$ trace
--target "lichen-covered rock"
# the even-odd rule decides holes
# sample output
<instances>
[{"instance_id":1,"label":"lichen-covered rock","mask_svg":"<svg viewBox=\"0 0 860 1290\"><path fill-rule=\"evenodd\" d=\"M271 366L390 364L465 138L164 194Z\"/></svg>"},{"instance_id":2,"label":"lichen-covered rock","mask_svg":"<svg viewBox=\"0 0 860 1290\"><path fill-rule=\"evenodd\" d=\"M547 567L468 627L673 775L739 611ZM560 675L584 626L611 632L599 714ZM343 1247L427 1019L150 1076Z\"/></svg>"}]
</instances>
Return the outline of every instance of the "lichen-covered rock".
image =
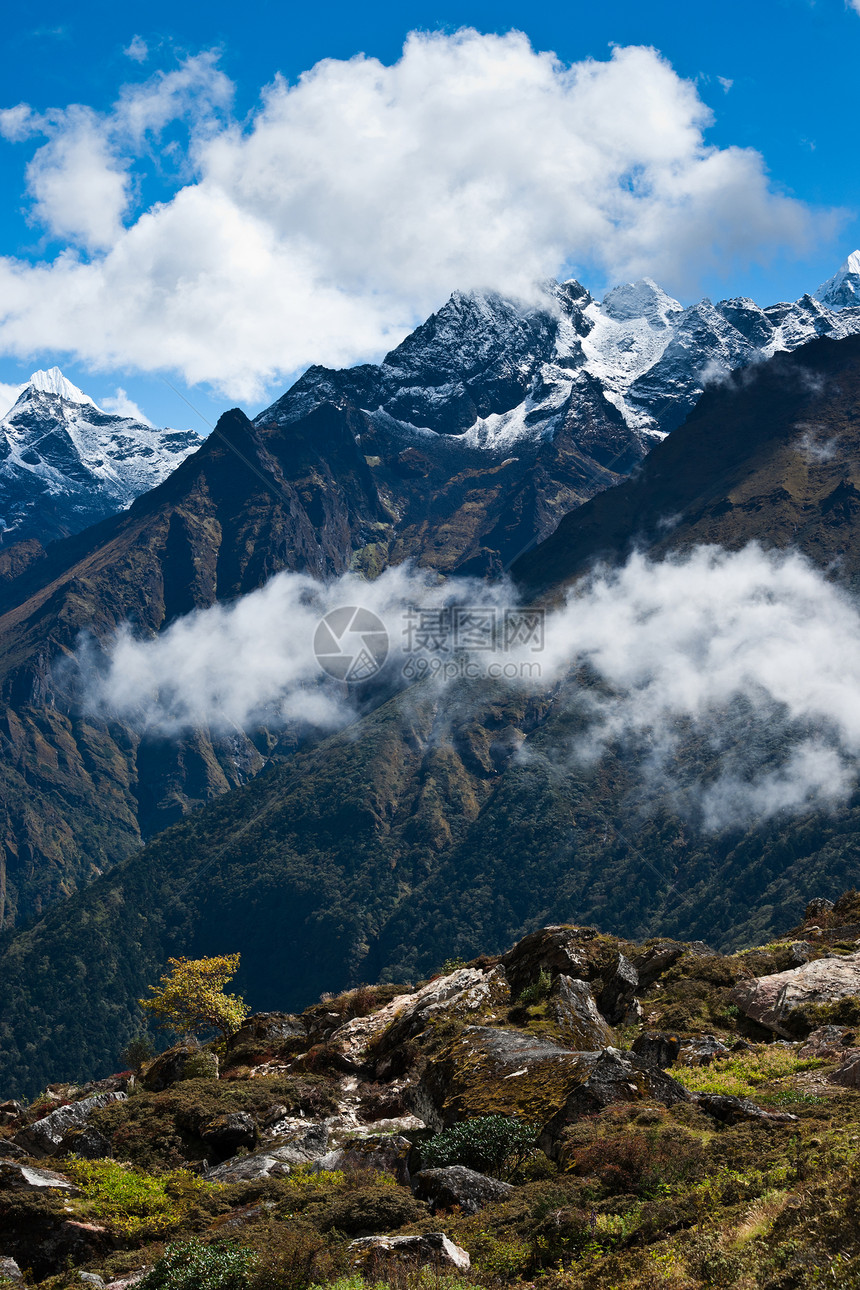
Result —
<instances>
[{"instance_id":1,"label":"lichen-covered rock","mask_svg":"<svg viewBox=\"0 0 860 1290\"><path fill-rule=\"evenodd\" d=\"M207 1170L205 1176L208 1181L223 1183L252 1182L271 1177L284 1177L290 1172L290 1165L270 1152L264 1150L228 1160Z\"/></svg>"},{"instance_id":2,"label":"lichen-covered rock","mask_svg":"<svg viewBox=\"0 0 860 1290\"><path fill-rule=\"evenodd\" d=\"M103 1092L59 1108L17 1132L14 1137L15 1143L36 1156L50 1156L56 1154L65 1135L74 1129L83 1127L94 1111L118 1101L124 1101L127 1096L125 1092Z\"/></svg>"},{"instance_id":3,"label":"lichen-covered rock","mask_svg":"<svg viewBox=\"0 0 860 1290\"><path fill-rule=\"evenodd\" d=\"M600 1013L588 983L560 974L553 984L551 995L547 1003L547 1012L557 1023L562 1041L576 1051L592 1051L613 1045L614 1039L611 1030Z\"/></svg>"},{"instance_id":4,"label":"lichen-covered rock","mask_svg":"<svg viewBox=\"0 0 860 1290\"><path fill-rule=\"evenodd\" d=\"M793 1038L786 1021L793 1010L807 1004L831 1003L850 996L860 996L860 952L818 959L786 971L741 982L731 991L731 1001L752 1020L786 1038Z\"/></svg>"},{"instance_id":5,"label":"lichen-covered rock","mask_svg":"<svg viewBox=\"0 0 860 1290\"><path fill-rule=\"evenodd\" d=\"M300 1052L309 1045L308 1034L303 1020L300 1016L278 1012L252 1014L246 1018L239 1029L228 1040L226 1048L226 1064L233 1066L241 1062L252 1065L267 1058L287 1052Z\"/></svg>"},{"instance_id":6,"label":"lichen-covered rock","mask_svg":"<svg viewBox=\"0 0 860 1290\"><path fill-rule=\"evenodd\" d=\"M680 942L668 940L653 943L633 959L633 963L639 977L640 989L644 990L649 988L671 967L681 958L685 951L685 945Z\"/></svg>"},{"instance_id":7,"label":"lichen-covered rock","mask_svg":"<svg viewBox=\"0 0 860 1290\"><path fill-rule=\"evenodd\" d=\"M60 1156L75 1155L83 1159L102 1159L111 1157L112 1151L110 1140L92 1125L87 1124L81 1127L76 1127L65 1133L59 1144L55 1155Z\"/></svg>"},{"instance_id":8,"label":"lichen-covered rock","mask_svg":"<svg viewBox=\"0 0 860 1290\"><path fill-rule=\"evenodd\" d=\"M610 1105L640 1100L653 1099L669 1106L693 1100L684 1087L657 1067L650 1065L634 1054L623 1053L616 1048L608 1048L599 1053L580 1054L576 1081L571 1083L562 1106L545 1124L538 1143L548 1156L557 1160L564 1129L584 1117L596 1114Z\"/></svg>"},{"instance_id":9,"label":"lichen-covered rock","mask_svg":"<svg viewBox=\"0 0 860 1290\"><path fill-rule=\"evenodd\" d=\"M4 1126L12 1124L24 1118L25 1114L25 1108L22 1103L14 1099L0 1103L0 1125Z\"/></svg>"},{"instance_id":10,"label":"lichen-covered rock","mask_svg":"<svg viewBox=\"0 0 860 1290\"><path fill-rule=\"evenodd\" d=\"M713 1035L707 1034L686 1040L681 1046L680 1060L683 1065L690 1066L709 1066L716 1059L729 1057L731 1049Z\"/></svg>"},{"instance_id":11,"label":"lichen-covered rock","mask_svg":"<svg viewBox=\"0 0 860 1290\"><path fill-rule=\"evenodd\" d=\"M216 1054L206 1049L202 1049L195 1043L188 1042L175 1045L160 1055L146 1069L140 1079L143 1087L152 1092L160 1092L174 1084L188 1078L206 1078L217 1079L219 1072L219 1062Z\"/></svg>"},{"instance_id":12,"label":"lichen-covered rock","mask_svg":"<svg viewBox=\"0 0 860 1290\"><path fill-rule=\"evenodd\" d=\"M295 1134L289 1141L282 1141L252 1153L230 1159L209 1169L206 1174L208 1180L221 1182L255 1181L262 1178L285 1176L292 1166L314 1162L325 1156L329 1148L329 1131L325 1124L310 1125L304 1132Z\"/></svg>"},{"instance_id":13,"label":"lichen-covered rock","mask_svg":"<svg viewBox=\"0 0 860 1290\"><path fill-rule=\"evenodd\" d=\"M632 957L632 963L638 974L640 990L644 991L648 989L666 972L686 954L698 957L713 957L714 951L701 941L685 942L668 939L659 939L646 944L644 949Z\"/></svg>"},{"instance_id":14,"label":"lichen-covered rock","mask_svg":"<svg viewBox=\"0 0 860 1290\"><path fill-rule=\"evenodd\" d=\"M314 1161L314 1167L321 1171L344 1170L375 1170L395 1177L399 1183L410 1185L408 1162L413 1144L406 1138L398 1134L386 1135L373 1134L365 1137L348 1139L338 1147Z\"/></svg>"},{"instance_id":15,"label":"lichen-covered rock","mask_svg":"<svg viewBox=\"0 0 860 1290\"><path fill-rule=\"evenodd\" d=\"M612 971L604 975L604 983L597 999L597 1006L604 1017L612 1024L617 1024L623 1021L633 1003L639 979L637 970L627 957L619 951L616 956Z\"/></svg>"},{"instance_id":16,"label":"lichen-covered rock","mask_svg":"<svg viewBox=\"0 0 860 1290\"><path fill-rule=\"evenodd\" d=\"M147 1267L135 1271L123 1277L112 1281L105 1286L105 1290L130 1290L139 1283L150 1269Z\"/></svg>"},{"instance_id":17,"label":"lichen-covered rock","mask_svg":"<svg viewBox=\"0 0 860 1290\"><path fill-rule=\"evenodd\" d=\"M365 1269L372 1276L389 1261L415 1266L429 1266L452 1269L462 1272L468 1271L471 1266L470 1255L441 1232L417 1235L364 1237L350 1242L348 1249L354 1266L361 1270Z\"/></svg>"},{"instance_id":18,"label":"lichen-covered rock","mask_svg":"<svg viewBox=\"0 0 860 1290\"><path fill-rule=\"evenodd\" d=\"M216 1160L220 1162L235 1156L240 1149L253 1150L257 1142L257 1128L251 1116L243 1112L230 1112L213 1118L200 1125L198 1133L209 1149Z\"/></svg>"},{"instance_id":19,"label":"lichen-covered rock","mask_svg":"<svg viewBox=\"0 0 860 1290\"><path fill-rule=\"evenodd\" d=\"M433 980L416 992L398 996L385 1006L368 1016L354 1018L333 1032L328 1042L357 1065L366 1061L371 1050L377 1060L420 1033L435 1019L447 1015L462 1017L496 1007L506 1007L510 1000L510 993L504 971L498 967L487 969L465 967Z\"/></svg>"},{"instance_id":20,"label":"lichen-covered rock","mask_svg":"<svg viewBox=\"0 0 860 1290\"><path fill-rule=\"evenodd\" d=\"M465 1118L494 1114L512 1115L530 1122L542 1123L564 1104L569 1090L580 1082L587 1067L582 1055L526 1032L469 1025L427 1064L418 1083L410 1092L413 1108L418 1116L437 1131Z\"/></svg>"},{"instance_id":21,"label":"lichen-covered rock","mask_svg":"<svg viewBox=\"0 0 860 1290\"><path fill-rule=\"evenodd\" d=\"M2 1159L0 1163L0 1190L29 1191L39 1192L60 1190L70 1195L79 1195L78 1190L69 1180L59 1173L17 1161Z\"/></svg>"},{"instance_id":22,"label":"lichen-covered rock","mask_svg":"<svg viewBox=\"0 0 860 1290\"><path fill-rule=\"evenodd\" d=\"M850 1055L837 1070L833 1071L828 1077L831 1082L849 1088L860 1088L860 1049Z\"/></svg>"},{"instance_id":23,"label":"lichen-covered rock","mask_svg":"<svg viewBox=\"0 0 860 1290\"><path fill-rule=\"evenodd\" d=\"M506 1200L515 1190L512 1185L460 1165L422 1170L413 1178L413 1191L418 1198L428 1202L433 1212L458 1208L465 1214L477 1213L486 1206Z\"/></svg>"},{"instance_id":24,"label":"lichen-covered rock","mask_svg":"<svg viewBox=\"0 0 860 1290\"><path fill-rule=\"evenodd\" d=\"M597 934L595 928L570 925L546 926L524 937L503 957L502 961L514 999L527 986L538 980L542 971L554 978L561 975L577 979L588 979L590 975L586 946Z\"/></svg>"},{"instance_id":25,"label":"lichen-covered rock","mask_svg":"<svg viewBox=\"0 0 860 1290\"><path fill-rule=\"evenodd\" d=\"M1 1239L5 1249L18 1265L32 1271L33 1279L37 1282L63 1271L71 1265L86 1263L105 1256L114 1242L106 1227L100 1224L70 1217L61 1204L52 1209L42 1204L27 1211L26 1223L18 1223L13 1227L6 1225ZM58 1194L58 1200L66 1200L66 1193Z\"/></svg>"},{"instance_id":26,"label":"lichen-covered rock","mask_svg":"<svg viewBox=\"0 0 860 1290\"><path fill-rule=\"evenodd\" d=\"M834 906L834 902L828 898L818 897L809 901L805 909L805 913L804 917L807 922L826 914L833 910Z\"/></svg>"},{"instance_id":27,"label":"lichen-covered rock","mask_svg":"<svg viewBox=\"0 0 860 1290\"><path fill-rule=\"evenodd\" d=\"M31 1160L32 1158L31 1153L8 1138L6 1139L0 1139L0 1158L6 1159Z\"/></svg>"},{"instance_id":28,"label":"lichen-covered rock","mask_svg":"<svg viewBox=\"0 0 860 1290\"><path fill-rule=\"evenodd\" d=\"M693 1096L699 1108L719 1121L729 1124L735 1124L750 1121L762 1121L776 1123L796 1122L797 1117L789 1113L773 1112L765 1110L749 1099L745 1099L730 1095L724 1095L699 1093Z\"/></svg>"},{"instance_id":29,"label":"lichen-covered rock","mask_svg":"<svg viewBox=\"0 0 860 1290\"><path fill-rule=\"evenodd\" d=\"M0 1256L0 1284L4 1279L14 1285L19 1285L24 1286L25 1283L23 1274L18 1264L13 1258Z\"/></svg>"},{"instance_id":30,"label":"lichen-covered rock","mask_svg":"<svg viewBox=\"0 0 860 1290\"><path fill-rule=\"evenodd\" d=\"M824 1025L812 1031L798 1050L798 1057L805 1058L847 1057L846 1050L850 1049L857 1036L856 1028L834 1025Z\"/></svg>"},{"instance_id":31,"label":"lichen-covered rock","mask_svg":"<svg viewBox=\"0 0 860 1290\"><path fill-rule=\"evenodd\" d=\"M632 1052L648 1065L663 1069L670 1067L677 1059L681 1050L681 1039L675 1034L659 1032L646 1032L637 1036L632 1045Z\"/></svg>"}]
</instances>

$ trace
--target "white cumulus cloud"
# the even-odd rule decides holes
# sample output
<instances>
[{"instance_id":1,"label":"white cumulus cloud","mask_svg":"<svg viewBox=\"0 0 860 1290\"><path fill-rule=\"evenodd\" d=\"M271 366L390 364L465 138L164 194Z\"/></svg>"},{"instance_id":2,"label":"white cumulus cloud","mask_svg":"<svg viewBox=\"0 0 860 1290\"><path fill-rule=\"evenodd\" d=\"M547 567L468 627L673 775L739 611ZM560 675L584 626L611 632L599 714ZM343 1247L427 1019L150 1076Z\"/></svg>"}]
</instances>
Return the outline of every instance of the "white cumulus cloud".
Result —
<instances>
[{"instance_id":1,"label":"white cumulus cloud","mask_svg":"<svg viewBox=\"0 0 860 1290\"><path fill-rule=\"evenodd\" d=\"M135 35L129 44L122 52L133 61L138 63L142 63L146 61L149 55L149 49L146 41L138 35Z\"/></svg>"},{"instance_id":2,"label":"white cumulus cloud","mask_svg":"<svg viewBox=\"0 0 860 1290\"><path fill-rule=\"evenodd\" d=\"M104 411L125 417L131 418L142 424L153 425L134 400L131 399L123 387L117 387L115 394L101 399L100 406Z\"/></svg>"},{"instance_id":3,"label":"white cumulus cloud","mask_svg":"<svg viewBox=\"0 0 860 1290\"><path fill-rule=\"evenodd\" d=\"M34 201L32 216L55 236L93 251L110 249L122 233L122 220L129 202L128 177L121 160L112 151L99 118L88 109L74 107L63 113L55 121L43 123L39 129L49 131L49 141L37 150L27 169L28 188Z\"/></svg>"},{"instance_id":4,"label":"white cumulus cloud","mask_svg":"<svg viewBox=\"0 0 860 1290\"><path fill-rule=\"evenodd\" d=\"M454 289L487 288L533 297L536 282L570 268L625 279L648 273L674 290L693 289L703 273L806 244L815 229L809 209L772 188L761 155L751 149L712 147L704 136L712 116L694 87L652 48L616 48L608 59L564 65L550 53L536 52L520 32L497 37L468 30L451 35L411 34L398 61L390 66L365 56L320 62L292 85L277 77L248 121L228 119L231 86L209 53L123 89L112 112L101 116L82 106L37 116L21 104L0 114L0 129L10 141L48 134L28 171L33 217L68 244L55 259L34 263L9 256L0 262L0 349L20 357L41 350L68 353L88 365L178 371L188 382L210 381L232 397L249 398L310 362L345 364L384 352ZM174 180L173 195L145 209L136 205L147 166ZM191 127L183 147L165 126L180 117Z\"/></svg>"},{"instance_id":5,"label":"white cumulus cloud","mask_svg":"<svg viewBox=\"0 0 860 1290\"><path fill-rule=\"evenodd\" d=\"M0 381L0 417L4 417L12 407L21 393L27 386L23 384L11 384Z\"/></svg>"}]
</instances>

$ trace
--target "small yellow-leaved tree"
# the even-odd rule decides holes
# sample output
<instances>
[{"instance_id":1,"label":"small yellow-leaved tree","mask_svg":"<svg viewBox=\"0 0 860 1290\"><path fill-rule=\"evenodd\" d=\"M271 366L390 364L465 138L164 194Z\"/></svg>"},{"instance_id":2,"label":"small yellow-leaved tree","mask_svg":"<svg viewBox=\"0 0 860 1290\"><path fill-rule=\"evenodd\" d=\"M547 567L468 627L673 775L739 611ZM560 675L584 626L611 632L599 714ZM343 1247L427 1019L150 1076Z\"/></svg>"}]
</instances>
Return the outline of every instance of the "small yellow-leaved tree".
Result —
<instances>
[{"instance_id":1,"label":"small yellow-leaved tree","mask_svg":"<svg viewBox=\"0 0 860 1290\"><path fill-rule=\"evenodd\" d=\"M149 986L154 998L138 1000L142 1007L156 1016L161 1026L185 1034L215 1031L225 1040L239 1028L249 1009L240 996L224 994L224 987L238 969L241 956L237 953L194 960L183 958L169 958L170 971L161 976L161 986Z\"/></svg>"}]
</instances>

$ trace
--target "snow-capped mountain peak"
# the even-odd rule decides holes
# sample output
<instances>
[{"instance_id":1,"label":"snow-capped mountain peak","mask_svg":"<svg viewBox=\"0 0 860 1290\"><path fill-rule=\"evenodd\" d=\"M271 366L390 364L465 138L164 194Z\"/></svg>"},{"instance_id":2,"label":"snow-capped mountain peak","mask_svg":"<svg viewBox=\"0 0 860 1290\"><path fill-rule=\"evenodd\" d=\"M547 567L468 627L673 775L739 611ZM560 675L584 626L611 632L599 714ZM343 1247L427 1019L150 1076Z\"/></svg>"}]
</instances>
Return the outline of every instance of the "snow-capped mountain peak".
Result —
<instances>
[{"instance_id":1,"label":"snow-capped mountain peak","mask_svg":"<svg viewBox=\"0 0 860 1290\"><path fill-rule=\"evenodd\" d=\"M197 432L155 428L133 417L107 412L64 376L59 367L34 372L8 413L0 419L0 545L35 536L44 542L79 531L94 522L129 506L137 496L161 483L202 442Z\"/></svg>"},{"instance_id":2,"label":"snow-capped mountain peak","mask_svg":"<svg viewBox=\"0 0 860 1290\"><path fill-rule=\"evenodd\" d=\"M660 328L670 325L672 317L684 312L682 304L669 295L649 277L634 282L620 285L611 290L604 299L601 306L602 314L614 320L620 322L643 318L652 326Z\"/></svg>"},{"instance_id":3,"label":"snow-capped mountain peak","mask_svg":"<svg viewBox=\"0 0 860 1290\"><path fill-rule=\"evenodd\" d=\"M55 366L46 371L38 370L32 374L23 393L30 389L44 393L56 395L71 403L98 407L93 400L65 377L60 369Z\"/></svg>"},{"instance_id":4,"label":"snow-capped mountain peak","mask_svg":"<svg viewBox=\"0 0 860 1290\"><path fill-rule=\"evenodd\" d=\"M833 309L840 309L853 306L860 306L860 250L854 250L833 277L820 286L814 294L815 299Z\"/></svg>"}]
</instances>

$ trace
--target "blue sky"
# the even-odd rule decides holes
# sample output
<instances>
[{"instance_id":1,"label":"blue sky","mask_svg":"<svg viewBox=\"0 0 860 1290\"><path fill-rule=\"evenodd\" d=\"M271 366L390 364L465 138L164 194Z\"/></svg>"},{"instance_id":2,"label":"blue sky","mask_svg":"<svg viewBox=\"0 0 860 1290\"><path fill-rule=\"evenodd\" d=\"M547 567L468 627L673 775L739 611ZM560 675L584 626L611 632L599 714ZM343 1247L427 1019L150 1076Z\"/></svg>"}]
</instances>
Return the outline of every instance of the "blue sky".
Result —
<instances>
[{"instance_id":1,"label":"blue sky","mask_svg":"<svg viewBox=\"0 0 860 1290\"><path fill-rule=\"evenodd\" d=\"M6 198L0 216L0 251L18 264L0 299L13 299L19 317L0 326L0 380L13 384L53 361L99 401L125 390L156 423L192 424L188 410L162 382L162 372L210 418L237 401L252 413L269 402L304 364L373 358L471 272L498 287L516 286L515 260L525 275L558 260L599 293L620 266L653 273L684 300L745 294L765 304L815 289L860 242L860 177L856 143L860 13L842 0L761 0L757 3L657 3L300 5L218 2L201 5L48 4L8 15L1 108L30 105L29 124L9 117L0 155ZM675 150L665 158L647 140L632 140L621 109L604 151L623 133L623 187L656 167L664 189L682 169L692 216L676 227L652 197L632 203L624 238L597 226L620 219L609 177L568 227L562 217L566 194L555 170L581 142L574 121L555 149L546 142L561 114L594 110L604 123L618 85L634 86L628 116L653 88L651 132L677 136ZM261 92L279 74L290 85L322 59L346 60L362 53L391 68L412 30L452 38L462 26L490 35L522 30L534 51L554 51L563 66L551 75L520 47L442 44L423 47L371 99L372 65L331 74L302 96L271 101L257 148L244 146L261 122ZM418 158L403 164L402 153L367 167L369 194L361 185L361 166L341 184L330 175L351 165L349 132L365 111L387 150L403 124ZM572 100L563 67L610 59L612 46L650 46L666 59L623 64L614 82L598 75L592 98ZM487 52L492 86L460 120L447 120L447 103ZM185 310L175 310L170 282L188 281L178 260L195 264L196 294ZM455 194L463 172L488 155L479 196ZM420 142L433 127L434 112L447 121L428 168L420 166ZM106 280L68 273L68 265L98 266L106 257L115 262ZM561 214L543 223L533 207L543 185ZM109 291L128 299L128 328L104 306ZM205 276L233 259L234 269L210 296ZM125 110L115 109L123 86L155 86L159 94L125 92ZM248 274L258 285L242 293L242 258L249 247ZM172 107L153 126L152 105L171 96ZM135 137L130 105L151 113ZM493 192L510 222L496 229ZM754 167L733 149L754 149L762 159ZM678 251L679 230L691 230L692 245ZM291 189L294 168L304 168L297 195ZM697 266L694 237L709 245ZM313 170L328 170L322 197ZM511 102L507 136L497 121ZM452 171L447 160L463 145L463 158ZM38 178L26 171L42 148ZM701 150L723 150L706 167ZM145 218L161 202L160 223Z\"/></svg>"}]
</instances>

